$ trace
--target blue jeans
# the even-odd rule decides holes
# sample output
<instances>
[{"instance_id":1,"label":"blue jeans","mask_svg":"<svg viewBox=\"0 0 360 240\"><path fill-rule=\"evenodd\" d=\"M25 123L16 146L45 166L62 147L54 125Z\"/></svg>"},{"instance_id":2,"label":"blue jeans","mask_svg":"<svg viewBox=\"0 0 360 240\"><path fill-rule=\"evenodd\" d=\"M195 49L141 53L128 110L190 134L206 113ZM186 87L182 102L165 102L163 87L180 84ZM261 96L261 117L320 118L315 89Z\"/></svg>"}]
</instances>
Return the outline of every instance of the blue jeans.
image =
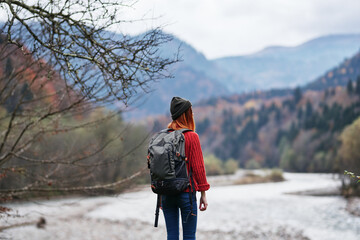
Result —
<instances>
[{"instance_id":1,"label":"blue jeans","mask_svg":"<svg viewBox=\"0 0 360 240\"><path fill-rule=\"evenodd\" d=\"M191 206L189 197L189 193L183 192L178 195L174 196L170 196L162 195L162 208L166 224L167 234L167 240L179 240L179 209L181 213L182 224L183 230L183 240L195 240L196 238L197 215L197 211L196 196L193 192L192 199L193 203L192 205L193 211L191 212L195 215L190 215Z\"/></svg>"}]
</instances>

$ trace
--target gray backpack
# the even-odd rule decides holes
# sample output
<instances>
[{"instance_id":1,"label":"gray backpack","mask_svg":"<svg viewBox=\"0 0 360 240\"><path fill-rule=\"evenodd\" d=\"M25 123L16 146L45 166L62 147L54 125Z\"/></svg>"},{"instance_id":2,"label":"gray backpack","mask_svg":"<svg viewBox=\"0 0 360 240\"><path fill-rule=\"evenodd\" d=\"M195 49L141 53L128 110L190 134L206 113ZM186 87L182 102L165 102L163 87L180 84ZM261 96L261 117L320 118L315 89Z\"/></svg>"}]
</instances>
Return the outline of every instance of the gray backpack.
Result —
<instances>
[{"instance_id":1,"label":"gray backpack","mask_svg":"<svg viewBox=\"0 0 360 240\"><path fill-rule=\"evenodd\" d=\"M164 129L154 135L150 141L148 149L148 167L150 170L151 184L151 188L154 193L158 194L155 223L155 227L157 227L158 215L160 203L160 199L159 195L175 195L181 193L187 188L189 188L189 192L192 192L190 188L191 171L188 173L186 166L187 159L185 155L185 138L183 133L192 130L186 129L175 130L169 129Z\"/></svg>"},{"instance_id":2,"label":"gray backpack","mask_svg":"<svg viewBox=\"0 0 360 240\"><path fill-rule=\"evenodd\" d=\"M150 141L148 149L148 167L150 170L152 192L163 195L175 195L185 190L190 185L188 173L186 167L186 163L187 159L185 155L185 139L183 133L191 130L187 129L183 129L174 131L171 129L165 129L154 135Z\"/></svg>"}]
</instances>

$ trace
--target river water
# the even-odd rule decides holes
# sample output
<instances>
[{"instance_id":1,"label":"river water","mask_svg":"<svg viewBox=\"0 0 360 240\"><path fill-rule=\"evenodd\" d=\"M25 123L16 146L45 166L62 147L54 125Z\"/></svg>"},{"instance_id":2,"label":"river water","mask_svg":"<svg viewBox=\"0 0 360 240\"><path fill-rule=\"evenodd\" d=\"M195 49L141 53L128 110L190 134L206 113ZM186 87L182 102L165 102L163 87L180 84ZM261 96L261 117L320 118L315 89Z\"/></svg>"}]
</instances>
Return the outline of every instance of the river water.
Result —
<instances>
[{"instance_id":1,"label":"river water","mask_svg":"<svg viewBox=\"0 0 360 240\"><path fill-rule=\"evenodd\" d=\"M213 186L207 193L209 205L207 211L198 213L198 230L205 232L210 231L235 232L248 231L270 231L283 228L299 231L305 236L313 240L337 240L341 239L352 240L360 239L360 217L353 216L346 211L346 200L339 196L315 196L292 194L296 192L318 189L324 190L339 187L340 183L331 174L305 174L285 173L286 182L243 185ZM114 222L139 221L147 223L150 227L153 223L156 197L148 188L140 191L122 194L116 197L98 197L82 199L71 199L42 202L41 206L37 203L13 204L8 206L18 210L19 214L29 218L36 213L44 216L48 214L56 215L59 210L65 215L67 211L76 214L82 209L86 218L99 220L104 219ZM7 235L20 240L21 233L29 236L31 230L23 228L24 233L19 229L6 230ZM165 224L161 213L159 224L162 228Z\"/></svg>"}]
</instances>

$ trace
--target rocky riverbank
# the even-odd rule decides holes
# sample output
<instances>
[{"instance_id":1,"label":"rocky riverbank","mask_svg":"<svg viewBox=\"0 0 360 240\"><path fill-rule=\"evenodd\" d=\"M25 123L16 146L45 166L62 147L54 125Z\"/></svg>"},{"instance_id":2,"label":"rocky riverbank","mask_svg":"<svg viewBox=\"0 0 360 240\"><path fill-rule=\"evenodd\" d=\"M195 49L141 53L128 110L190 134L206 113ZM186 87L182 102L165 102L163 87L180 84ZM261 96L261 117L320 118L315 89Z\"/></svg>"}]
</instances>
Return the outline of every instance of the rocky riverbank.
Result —
<instances>
[{"instance_id":1,"label":"rocky riverbank","mask_svg":"<svg viewBox=\"0 0 360 240\"><path fill-rule=\"evenodd\" d=\"M348 198L347 207L346 205L346 210L350 213L356 216L359 216L360 218L360 197L353 197L349 199Z\"/></svg>"},{"instance_id":2,"label":"rocky riverbank","mask_svg":"<svg viewBox=\"0 0 360 240\"><path fill-rule=\"evenodd\" d=\"M36 224L14 227L0 232L0 239L5 239L20 240L29 239L46 240L50 239L59 240L84 240L82 239L93 240L107 239L116 240L123 240L166 239L166 230L164 225L155 228L147 222L131 219L124 221L115 221L104 219L94 219L81 216L61 217L50 217L46 218L46 224L41 228L37 228ZM260 240L264 239L281 240L310 240L301 231L297 231L293 229L285 227L280 227L276 229L266 229L259 227L229 231L212 231L198 230L197 235L197 240Z\"/></svg>"},{"instance_id":3,"label":"rocky riverbank","mask_svg":"<svg viewBox=\"0 0 360 240\"><path fill-rule=\"evenodd\" d=\"M322 174L304 174L284 173L286 180L282 182L240 185L226 184L239 177L223 176L216 177L220 185L213 184L208 194L209 207L207 211L198 213L198 224L197 239L211 240L215 239L278 240L336 240L340 239L357 240L360 232L360 217L348 213L358 205L358 200L347 201L343 197L330 195L319 197L312 194L288 194L294 192L315 192L321 189L333 189L339 186L339 182L330 175ZM161 239L166 239L165 221L160 213L159 229L153 226L156 197L147 186L146 188L139 191L125 193L118 196L108 197L75 198L10 204L3 206L14 210L5 215L0 216L0 239L74 240L93 239L122 239L126 240Z\"/></svg>"}]
</instances>

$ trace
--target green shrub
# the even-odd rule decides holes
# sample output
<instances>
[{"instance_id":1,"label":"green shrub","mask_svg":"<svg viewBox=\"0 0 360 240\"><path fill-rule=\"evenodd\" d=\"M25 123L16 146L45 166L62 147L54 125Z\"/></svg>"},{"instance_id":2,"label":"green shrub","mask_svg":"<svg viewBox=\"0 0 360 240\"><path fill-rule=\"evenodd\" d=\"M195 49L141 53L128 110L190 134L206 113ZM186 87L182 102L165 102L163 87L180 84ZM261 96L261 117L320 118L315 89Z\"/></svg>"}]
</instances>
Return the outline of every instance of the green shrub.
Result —
<instances>
[{"instance_id":1,"label":"green shrub","mask_svg":"<svg viewBox=\"0 0 360 240\"><path fill-rule=\"evenodd\" d=\"M246 162L245 167L247 169L257 169L261 168L260 164L254 159L250 159L250 160Z\"/></svg>"},{"instance_id":2,"label":"green shrub","mask_svg":"<svg viewBox=\"0 0 360 240\"><path fill-rule=\"evenodd\" d=\"M283 172L281 169L271 169L269 170L265 170L264 174L256 173L253 171L247 171L244 176L243 176L235 181L234 180L234 184L251 184L260 183L277 182L284 181Z\"/></svg>"},{"instance_id":3,"label":"green shrub","mask_svg":"<svg viewBox=\"0 0 360 240\"><path fill-rule=\"evenodd\" d=\"M273 169L271 169L270 173L267 175L270 181L275 182L284 181L283 172L281 169L275 168Z\"/></svg>"},{"instance_id":4,"label":"green shrub","mask_svg":"<svg viewBox=\"0 0 360 240\"><path fill-rule=\"evenodd\" d=\"M233 174L237 171L238 167L238 163L236 160L232 159L228 159L228 160L224 162L222 161L214 155L210 154L211 155L205 155L204 158L205 166L207 175L211 176L212 175L231 174Z\"/></svg>"},{"instance_id":5,"label":"green shrub","mask_svg":"<svg viewBox=\"0 0 360 240\"><path fill-rule=\"evenodd\" d=\"M204 158L205 166L207 175L220 175L224 173L221 160L219 159L215 156L211 154L212 155L206 155Z\"/></svg>"},{"instance_id":6,"label":"green shrub","mask_svg":"<svg viewBox=\"0 0 360 240\"><path fill-rule=\"evenodd\" d=\"M233 174L237 171L238 167L238 162L236 160L232 159L228 159L224 164L224 173L227 174Z\"/></svg>"}]
</instances>

